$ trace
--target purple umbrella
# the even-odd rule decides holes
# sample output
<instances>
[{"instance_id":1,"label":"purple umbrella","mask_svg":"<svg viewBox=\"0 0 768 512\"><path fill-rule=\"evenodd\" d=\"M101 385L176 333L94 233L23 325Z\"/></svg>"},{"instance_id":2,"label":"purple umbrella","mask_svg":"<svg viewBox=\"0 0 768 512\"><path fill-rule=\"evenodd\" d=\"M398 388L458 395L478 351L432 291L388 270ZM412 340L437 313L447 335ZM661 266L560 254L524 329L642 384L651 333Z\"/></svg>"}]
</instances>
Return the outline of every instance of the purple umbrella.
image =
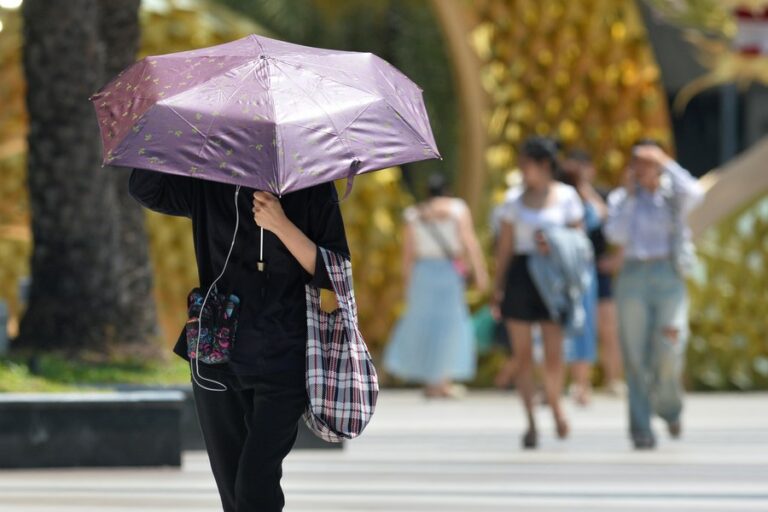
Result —
<instances>
[{"instance_id":1,"label":"purple umbrella","mask_svg":"<svg viewBox=\"0 0 768 512\"><path fill-rule=\"evenodd\" d=\"M92 97L101 131L105 164L146 169L246 186L280 195L317 184L414 161L440 157L430 127L420 88L390 64L373 54L311 48L253 35L233 42L208 48L144 58L126 69Z\"/></svg>"}]
</instances>

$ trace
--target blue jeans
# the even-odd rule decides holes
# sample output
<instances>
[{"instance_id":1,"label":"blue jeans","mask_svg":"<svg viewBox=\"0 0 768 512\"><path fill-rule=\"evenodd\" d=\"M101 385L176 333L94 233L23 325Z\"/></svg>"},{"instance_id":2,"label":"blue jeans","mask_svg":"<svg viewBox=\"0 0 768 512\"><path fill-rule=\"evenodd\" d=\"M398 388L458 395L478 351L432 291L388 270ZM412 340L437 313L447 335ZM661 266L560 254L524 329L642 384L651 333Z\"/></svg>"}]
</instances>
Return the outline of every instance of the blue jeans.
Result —
<instances>
[{"instance_id":1,"label":"blue jeans","mask_svg":"<svg viewBox=\"0 0 768 512\"><path fill-rule=\"evenodd\" d=\"M652 436L651 417L654 412L668 422L678 422L682 409L683 389L682 385L685 351L688 334L688 301L685 283L674 269L671 261L661 260L642 262L630 260L626 262L616 282L615 295L618 311L620 336L629 396L630 435L634 438Z\"/></svg>"}]
</instances>

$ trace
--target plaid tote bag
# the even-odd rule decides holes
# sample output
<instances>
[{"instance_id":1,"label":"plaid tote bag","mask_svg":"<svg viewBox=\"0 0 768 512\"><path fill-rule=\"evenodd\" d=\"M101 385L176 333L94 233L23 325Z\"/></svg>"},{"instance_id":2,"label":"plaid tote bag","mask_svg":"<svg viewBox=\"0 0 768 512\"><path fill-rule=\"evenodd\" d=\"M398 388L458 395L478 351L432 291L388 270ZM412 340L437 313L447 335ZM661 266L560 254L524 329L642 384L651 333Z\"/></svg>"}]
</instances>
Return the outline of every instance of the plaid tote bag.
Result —
<instances>
[{"instance_id":1,"label":"plaid tote bag","mask_svg":"<svg viewBox=\"0 0 768 512\"><path fill-rule=\"evenodd\" d=\"M306 384L308 395L308 405L303 417L307 425L314 434L328 442L338 442L356 437L361 434L373 415L378 393L378 384L376 372L358 325L358 318L352 280L351 263L340 255L320 248L321 253L340 307L330 313L323 311L320 304L320 290L312 286L306 286L308 338L306 357Z\"/></svg>"}]
</instances>

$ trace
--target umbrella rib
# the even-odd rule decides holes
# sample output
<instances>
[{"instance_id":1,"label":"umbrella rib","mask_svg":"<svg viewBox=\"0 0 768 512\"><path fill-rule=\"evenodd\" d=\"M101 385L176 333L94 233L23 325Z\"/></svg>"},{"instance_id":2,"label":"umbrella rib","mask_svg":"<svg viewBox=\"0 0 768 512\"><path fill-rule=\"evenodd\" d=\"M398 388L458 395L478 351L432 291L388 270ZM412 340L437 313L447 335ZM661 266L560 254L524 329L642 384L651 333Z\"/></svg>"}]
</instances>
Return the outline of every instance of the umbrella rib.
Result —
<instances>
[{"instance_id":1,"label":"umbrella rib","mask_svg":"<svg viewBox=\"0 0 768 512\"><path fill-rule=\"evenodd\" d=\"M281 124L293 126L307 130L312 131L319 133L323 133L329 135L337 135L331 131L309 126L304 126L306 125L296 122L292 122L288 121Z\"/></svg>"},{"instance_id":2,"label":"umbrella rib","mask_svg":"<svg viewBox=\"0 0 768 512\"><path fill-rule=\"evenodd\" d=\"M302 62L302 67L306 70L321 78L321 79L331 81L343 86L351 88L370 95L376 96L380 94L379 90L372 91L364 88L358 85L346 83L338 80L330 76L323 75L311 68L318 67L331 71L336 72L340 71L338 69L326 66L319 65L315 63L307 64ZM281 58L272 58L274 60L295 68L299 67L299 66L289 61L287 61Z\"/></svg>"},{"instance_id":3,"label":"umbrella rib","mask_svg":"<svg viewBox=\"0 0 768 512\"><path fill-rule=\"evenodd\" d=\"M144 60L143 58L143 64L141 74L139 78L138 83L139 84L143 83L144 78L146 74L147 69L150 67L147 60L149 58L145 58Z\"/></svg>"},{"instance_id":4,"label":"umbrella rib","mask_svg":"<svg viewBox=\"0 0 768 512\"><path fill-rule=\"evenodd\" d=\"M271 108L274 131L275 154L279 156L279 151L277 151L278 139L279 134L278 127L276 120L276 113L270 92L271 88L270 72L266 72L268 83L264 84L265 90L268 93L264 96L270 100L269 103ZM273 172L273 186L280 197L281 195L281 191L279 171L279 165L276 158L274 159ZM257 43L262 56L266 56L267 52L258 36L252 33L249 37ZM262 240L260 244L260 250L263 250L263 227L261 233ZM260 261L264 255L260 254ZM255 72L256 67L254 66L253 71ZM267 64L264 68L268 69Z\"/></svg>"},{"instance_id":5,"label":"umbrella rib","mask_svg":"<svg viewBox=\"0 0 768 512\"><path fill-rule=\"evenodd\" d=\"M237 87L223 103L222 108L230 103L229 102L240 90L243 87L245 79L255 71L255 66L252 66L250 70L242 76L240 84ZM198 151L198 156L201 155L210 138L210 132L215 122L216 118L212 117L204 134L196 129L200 133L204 136L204 138ZM238 67L242 67L253 63L250 62L233 67L229 71ZM219 89L218 93L221 95L222 93ZM209 80L204 83L207 83Z\"/></svg>"},{"instance_id":6,"label":"umbrella rib","mask_svg":"<svg viewBox=\"0 0 768 512\"><path fill-rule=\"evenodd\" d=\"M274 146L275 156L279 156L278 146L279 130L274 102L271 93L272 86L271 81L271 74L269 71L268 61L264 61L265 65L267 81L264 85L266 93L265 97L266 97L271 108L271 113L272 125L274 129ZM277 158L270 159L273 163L273 186L279 197L282 197L282 185L280 182L280 164ZM263 53L264 49L263 46L256 36L252 36L256 39Z\"/></svg>"},{"instance_id":7,"label":"umbrella rib","mask_svg":"<svg viewBox=\"0 0 768 512\"><path fill-rule=\"evenodd\" d=\"M207 140L207 136L205 135L196 127L181 114L171 105L164 104L162 105L166 107L175 114L188 125L194 130L192 131L203 135ZM198 157L200 153L199 151Z\"/></svg>"},{"instance_id":8,"label":"umbrella rib","mask_svg":"<svg viewBox=\"0 0 768 512\"><path fill-rule=\"evenodd\" d=\"M200 156L208 141L210 136L210 131L216 119L212 118L204 132L196 128L192 125L177 112L173 111L178 115L197 132L201 134L204 138L197 155ZM166 98L163 100L168 101L184 94L188 94L207 84L221 75L214 75L194 85L194 87L181 91ZM162 103L155 98L142 96L134 96L135 99L143 99L149 101L156 101L155 105L150 106L141 116L145 115L148 110L157 105L163 105L172 109L167 103ZM253 62L249 61L245 63L240 63L226 70L228 72L240 67L244 67ZM225 104L239 91L242 86L242 82L238 87L226 101ZM255 67L243 76L243 80L255 71ZM222 91L218 91L220 95ZM145 75L142 72L142 77Z\"/></svg>"},{"instance_id":9,"label":"umbrella rib","mask_svg":"<svg viewBox=\"0 0 768 512\"><path fill-rule=\"evenodd\" d=\"M253 40L258 44L260 51L265 55L266 51L258 36L254 34L250 34L249 38Z\"/></svg>"},{"instance_id":10,"label":"umbrella rib","mask_svg":"<svg viewBox=\"0 0 768 512\"><path fill-rule=\"evenodd\" d=\"M365 108L358 113L341 131L341 133L342 133L346 132L349 127L356 121L376 103L377 102L373 102L366 105Z\"/></svg>"},{"instance_id":11,"label":"umbrella rib","mask_svg":"<svg viewBox=\"0 0 768 512\"><path fill-rule=\"evenodd\" d=\"M335 134L342 142L345 146L348 152L350 158L354 158L354 154L351 149L347 140L343 138L334 122L332 118L324 108L310 95L290 77L290 75L283 70L277 65L274 67L279 70L284 76L314 104L324 113L336 133Z\"/></svg>"},{"instance_id":12,"label":"umbrella rib","mask_svg":"<svg viewBox=\"0 0 768 512\"><path fill-rule=\"evenodd\" d=\"M355 85L340 81L328 75L323 75L313 68L319 68L330 72L337 73L341 72L353 81L355 81L354 77L348 74L347 72L340 69L322 65L315 62L310 63L302 63L302 67L318 76L328 80L333 81L342 85L357 89L368 94L372 94L379 91L372 91L364 88L358 85ZM282 58L278 59L275 59L293 67L298 67L297 65Z\"/></svg>"},{"instance_id":13,"label":"umbrella rib","mask_svg":"<svg viewBox=\"0 0 768 512\"><path fill-rule=\"evenodd\" d=\"M394 111L396 115L409 130L416 136L420 143L425 146L432 150L429 144L419 132L393 107L387 102L387 107Z\"/></svg>"},{"instance_id":14,"label":"umbrella rib","mask_svg":"<svg viewBox=\"0 0 768 512\"><path fill-rule=\"evenodd\" d=\"M422 134L412 126L405 120L405 117L400 114L399 111L388 102L387 101L388 106L393 109L396 113L411 130L418 135L421 140L426 143ZM382 70L377 68L376 70L381 78L386 81L390 87L394 92L397 89L393 82L384 74Z\"/></svg>"},{"instance_id":15,"label":"umbrella rib","mask_svg":"<svg viewBox=\"0 0 768 512\"><path fill-rule=\"evenodd\" d=\"M256 73L259 61L255 62L251 61L245 65L251 64L250 69L241 78L240 82L236 88L225 101L223 105L228 105L231 100L242 88L245 84L246 78L254 74L259 79L260 79ZM273 169L274 181L274 185L277 190L275 191L279 193L279 167L277 166ZM275 145L277 150L277 141L278 135L277 124L275 120L276 114L275 116L274 102L271 102L273 116L273 121L275 128ZM200 153L207 143L209 138L208 133L205 134L206 138L200 151ZM271 83L267 84L263 84L267 93L271 88ZM207 131L210 131L214 121L212 120ZM271 97L268 93L266 96L271 99ZM267 77L270 77L269 73L267 73ZM261 46L260 41L259 44Z\"/></svg>"}]
</instances>

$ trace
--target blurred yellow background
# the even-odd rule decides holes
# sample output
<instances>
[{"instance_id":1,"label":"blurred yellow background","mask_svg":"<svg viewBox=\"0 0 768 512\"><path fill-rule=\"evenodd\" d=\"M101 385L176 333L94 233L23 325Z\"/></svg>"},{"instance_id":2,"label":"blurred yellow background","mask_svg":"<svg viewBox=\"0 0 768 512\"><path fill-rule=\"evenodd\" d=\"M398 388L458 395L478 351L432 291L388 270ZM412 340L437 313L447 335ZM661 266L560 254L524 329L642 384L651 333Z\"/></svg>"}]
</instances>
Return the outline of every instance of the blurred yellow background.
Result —
<instances>
[{"instance_id":1,"label":"blurred yellow background","mask_svg":"<svg viewBox=\"0 0 768 512\"><path fill-rule=\"evenodd\" d=\"M599 181L606 185L617 184L633 142L641 137L653 137L673 148L669 114L658 68L634 0L480 0L450 4L462 13L464 37L470 44L479 63L480 76L463 78L481 82L488 111L474 112L486 126L484 161L459 181L482 180L484 201L474 206L475 219L488 250L487 214L504 189L506 176L516 167L516 147L528 134L558 135L568 147L584 148L594 155L599 172ZM693 283L693 327L692 358L700 363L694 380L706 386L753 387L756 378L768 381L768 336L764 320L768 307L763 291L768 283L765 267L768 233L768 202L751 202L706 234L700 247L707 279ZM384 345L402 302L399 241L402 209L413 201L403 187L399 168L358 178L352 195L342 205L353 257L362 328L374 353ZM10 334L15 335L21 310L18 295L18 280L27 275L31 241L25 184L26 118L24 103L24 81L20 59L20 12L2 9L0 40L0 231L0 295L10 303ZM269 34L255 23L215 3L202 0L145 0L142 4L142 55L172 52L226 42L251 33ZM163 336L171 344L185 321L185 294L196 284L196 270L189 221L148 213L147 220L155 278L155 289ZM746 258L752 270L748 275L741 264ZM472 304L479 304L483 297L471 296Z\"/></svg>"}]
</instances>

